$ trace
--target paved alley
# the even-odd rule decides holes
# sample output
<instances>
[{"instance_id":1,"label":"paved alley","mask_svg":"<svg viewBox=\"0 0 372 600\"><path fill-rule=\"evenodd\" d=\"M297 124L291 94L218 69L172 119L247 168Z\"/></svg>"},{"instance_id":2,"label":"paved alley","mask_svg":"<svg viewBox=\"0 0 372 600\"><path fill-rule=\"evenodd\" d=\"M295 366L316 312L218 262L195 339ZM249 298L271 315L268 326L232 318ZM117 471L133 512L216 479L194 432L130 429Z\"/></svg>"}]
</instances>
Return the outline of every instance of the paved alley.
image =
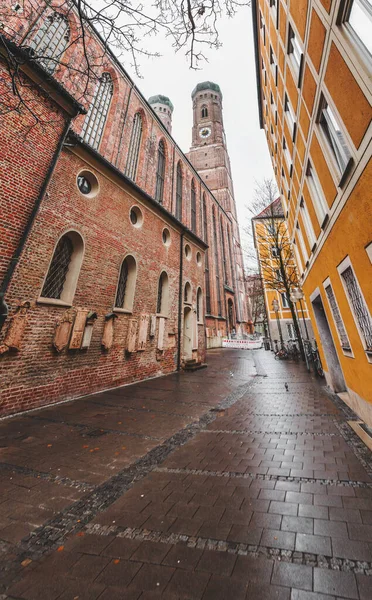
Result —
<instances>
[{"instance_id":1,"label":"paved alley","mask_svg":"<svg viewBox=\"0 0 372 600\"><path fill-rule=\"evenodd\" d=\"M1 578L0 599L34 600L148 600L156 598L202 600L322 600L341 599L372 600L372 455L346 422L357 418L338 398L326 392L323 381L315 380L301 365L275 361L271 353L262 351L216 350L208 353L208 369L192 373L179 373L120 388L24 414L1 422L0 474L1 480L0 526Z\"/></svg>"}]
</instances>

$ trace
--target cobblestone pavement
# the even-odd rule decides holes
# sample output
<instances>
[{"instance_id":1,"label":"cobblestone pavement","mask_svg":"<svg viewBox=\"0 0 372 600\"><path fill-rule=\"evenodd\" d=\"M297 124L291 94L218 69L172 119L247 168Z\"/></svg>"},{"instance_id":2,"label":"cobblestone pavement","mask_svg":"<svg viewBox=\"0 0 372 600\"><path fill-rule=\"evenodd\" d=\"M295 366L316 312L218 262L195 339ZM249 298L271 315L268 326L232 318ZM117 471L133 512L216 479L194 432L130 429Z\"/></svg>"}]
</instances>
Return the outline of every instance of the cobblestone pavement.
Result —
<instances>
[{"instance_id":1,"label":"cobblestone pavement","mask_svg":"<svg viewBox=\"0 0 372 600\"><path fill-rule=\"evenodd\" d=\"M0 425L0 545L2 572L0 599L49 600L87 600L214 599L291 600L372 599L372 463L371 454L346 422L357 417L299 365L275 361L271 353L263 351L215 350L208 354L209 369L193 373L180 373L113 390L3 421Z\"/></svg>"}]
</instances>

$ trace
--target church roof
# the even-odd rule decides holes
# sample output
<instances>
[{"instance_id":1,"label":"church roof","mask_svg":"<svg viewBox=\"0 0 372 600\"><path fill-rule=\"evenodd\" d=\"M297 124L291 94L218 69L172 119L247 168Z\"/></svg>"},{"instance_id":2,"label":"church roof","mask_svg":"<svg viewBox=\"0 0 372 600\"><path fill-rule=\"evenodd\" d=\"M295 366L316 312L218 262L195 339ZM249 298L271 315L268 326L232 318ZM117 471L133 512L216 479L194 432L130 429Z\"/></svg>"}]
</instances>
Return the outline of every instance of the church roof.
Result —
<instances>
[{"instance_id":1,"label":"church roof","mask_svg":"<svg viewBox=\"0 0 372 600\"><path fill-rule=\"evenodd\" d=\"M193 91L191 97L192 95L192 99L196 93L200 91L210 89L220 94L222 98L222 93L220 88L219 85L210 81L204 81L206 82L198 83L196 86Z\"/></svg>"},{"instance_id":2,"label":"church roof","mask_svg":"<svg viewBox=\"0 0 372 600\"><path fill-rule=\"evenodd\" d=\"M284 216L283 210L280 197L278 197L266 207L257 215L252 219L272 218L274 217L283 218Z\"/></svg>"},{"instance_id":3,"label":"church roof","mask_svg":"<svg viewBox=\"0 0 372 600\"><path fill-rule=\"evenodd\" d=\"M158 103L168 105L172 112L174 109L174 107L172 103L169 98L163 95L159 94L158 95L152 96L148 99L149 104L154 104Z\"/></svg>"}]
</instances>

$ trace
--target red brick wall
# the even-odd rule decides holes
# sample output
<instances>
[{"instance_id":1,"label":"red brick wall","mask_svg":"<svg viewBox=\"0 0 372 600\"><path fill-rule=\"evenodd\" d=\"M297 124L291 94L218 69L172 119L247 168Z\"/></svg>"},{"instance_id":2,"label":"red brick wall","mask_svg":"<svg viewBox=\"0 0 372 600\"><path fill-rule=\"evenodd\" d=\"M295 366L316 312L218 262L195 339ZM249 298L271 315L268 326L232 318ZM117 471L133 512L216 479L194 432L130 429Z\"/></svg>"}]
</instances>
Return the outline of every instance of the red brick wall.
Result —
<instances>
[{"instance_id":1,"label":"red brick wall","mask_svg":"<svg viewBox=\"0 0 372 600\"><path fill-rule=\"evenodd\" d=\"M10 90L11 82L3 61L0 61L0 96L5 105L14 109L2 115L0 130L0 165L1 175L0 198L0 282L4 276L21 237L35 202L39 194L65 124L65 119L50 100L46 101L32 86L30 81L24 80L29 87L23 87L24 100L27 106L18 106L18 101ZM27 108L33 111L35 116Z\"/></svg>"},{"instance_id":2,"label":"red brick wall","mask_svg":"<svg viewBox=\"0 0 372 600\"><path fill-rule=\"evenodd\" d=\"M3 384L0 399L1 413L6 414L80 395L175 370L177 361L179 269L180 257L180 230L155 213L153 207L132 196L129 187L125 189L88 165L72 152L63 150L24 253L9 290L8 301L14 307L16 299L31 301L27 327L20 352L4 354L0 361L0 378ZM57 241L62 234L71 229L78 231L84 239L85 251L73 304L73 308L84 308L98 312L90 348L86 351L62 351L59 355L52 346L55 326L67 308L38 303L40 292ZM148 338L146 350L129 355L125 352L129 318L145 314L155 314L159 275L164 270L168 273L170 297L169 304L169 317L166 322L164 352L157 351L157 338ZM107 353L100 348L105 315L113 310L121 261L128 252L137 260L137 276L133 315L119 314L115 322L114 346ZM184 260L184 282L191 281L194 306L197 286L204 288L204 268L196 264L196 251L204 252L188 239L192 252L190 261ZM76 185L76 175L82 168L89 169L96 174L100 187L98 195L89 199L80 193ZM144 219L141 229L134 227L129 220L129 211L133 204L141 207ZM162 231L165 226L171 231L171 244L167 248L162 241ZM200 333L198 359L205 360L204 336Z\"/></svg>"}]
</instances>

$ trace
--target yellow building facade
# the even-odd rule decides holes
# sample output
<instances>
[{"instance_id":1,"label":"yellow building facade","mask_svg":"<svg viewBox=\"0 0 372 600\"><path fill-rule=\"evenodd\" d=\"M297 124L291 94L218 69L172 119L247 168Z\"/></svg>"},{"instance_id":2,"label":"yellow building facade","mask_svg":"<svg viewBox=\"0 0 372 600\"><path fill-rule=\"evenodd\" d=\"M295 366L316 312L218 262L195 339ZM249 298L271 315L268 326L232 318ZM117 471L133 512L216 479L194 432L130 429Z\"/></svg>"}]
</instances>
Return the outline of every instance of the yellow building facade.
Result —
<instances>
[{"instance_id":1,"label":"yellow building facade","mask_svg":"<svg viewBox=\"0 0 372 600\"><path fill-rule=\"evenodd\" d=\"M294 250L302 287L306 298L328 385L343 398L368 425L372 426L372 153L372 3L368 0L253 0L252 5L253 28L255 44L260 123L265 132Z\"/></svg>"}]
</instances>

